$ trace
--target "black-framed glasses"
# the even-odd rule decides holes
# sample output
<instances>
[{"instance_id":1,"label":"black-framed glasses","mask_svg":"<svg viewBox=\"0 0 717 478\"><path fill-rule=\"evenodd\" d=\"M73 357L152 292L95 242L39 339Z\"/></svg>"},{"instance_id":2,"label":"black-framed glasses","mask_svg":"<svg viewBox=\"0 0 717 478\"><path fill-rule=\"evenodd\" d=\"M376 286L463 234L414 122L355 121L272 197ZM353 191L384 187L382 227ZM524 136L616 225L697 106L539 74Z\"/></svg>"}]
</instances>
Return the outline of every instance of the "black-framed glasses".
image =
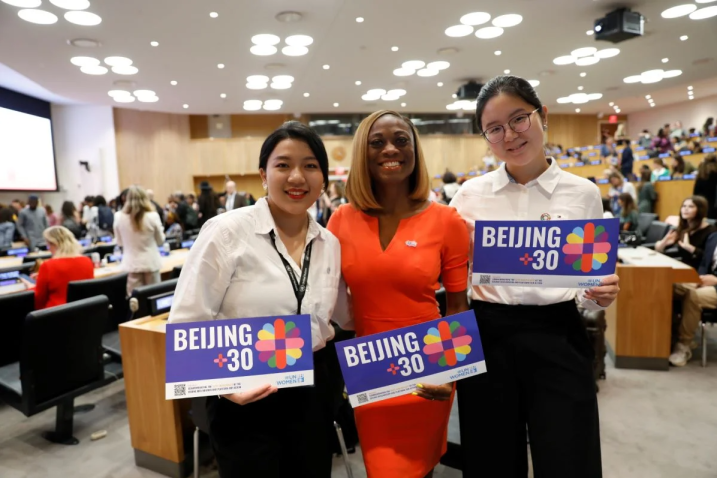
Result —
<instances>
[{"instance_id":1,"label":"black-framed glasses","mask_svg":"<svg viewBox=\"0 0 717 478\"><path fill-rule=\"evenodd\" d=\"M506 125L510 127L514 132L519 133L527 131L531 127L530 117L541 108L537 108L530 113L519 115L510 120ZM503 141L505 134L505 125L496 125L482 132L487 141L493 144Z\"/></svg>"}]
</instances>

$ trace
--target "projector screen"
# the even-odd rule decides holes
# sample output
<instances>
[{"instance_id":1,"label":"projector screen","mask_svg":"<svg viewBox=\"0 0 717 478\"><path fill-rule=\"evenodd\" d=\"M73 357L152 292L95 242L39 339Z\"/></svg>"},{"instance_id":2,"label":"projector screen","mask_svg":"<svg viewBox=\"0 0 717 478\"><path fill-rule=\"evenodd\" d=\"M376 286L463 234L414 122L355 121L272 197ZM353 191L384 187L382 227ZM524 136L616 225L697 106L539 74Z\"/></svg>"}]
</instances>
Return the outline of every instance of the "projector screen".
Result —
<instances>
[{"instance_id":1,"label":"projector screen","mask_svg":"<svg viewBox=\"0 0 717 478\"><path fill-rule=\"evenodd\" d=\"M0 140L0 190L13 191L57 191L57 183L49 103L8 90L0 89Z\"/></svg>"}]
</instances>

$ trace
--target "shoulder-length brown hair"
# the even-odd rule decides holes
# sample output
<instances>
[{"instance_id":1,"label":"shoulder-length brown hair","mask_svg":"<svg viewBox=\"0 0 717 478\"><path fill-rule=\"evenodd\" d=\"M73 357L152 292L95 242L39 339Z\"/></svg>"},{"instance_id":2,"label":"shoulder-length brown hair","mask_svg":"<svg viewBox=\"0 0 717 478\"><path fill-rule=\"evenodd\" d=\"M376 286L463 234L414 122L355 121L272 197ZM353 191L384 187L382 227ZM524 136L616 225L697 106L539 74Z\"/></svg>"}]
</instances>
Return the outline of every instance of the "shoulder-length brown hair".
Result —
<instances>
[{"instance_id":1,"label":"shoulder-length brown hair","mask_svg":"<svg viewBox=\"0 0 717 478\"><path fill-rule=\"evenodd\" d=\"M709 205L708 200L701 196L695 195L682 200L681 206L688 200L692 201L696 207L696 213L693 224L691 227L688 221L683 218L680 211L678 228L677 229L677 235L679 240L682 240L682 236L686 232L690 234L700 229L703 221L707 215Z\"/></svg>"},{"instance_id":2,"label":"shoulder-length brown hair","mask_svg":"<svg viewBox=\"0 0 717 478\"><path fill-rule=\"evenodd\" d=\"M397 112L389 110L380 110L370 115L361 122L353 139L352 152L352 162L346 185L346 196L350 204L362 211L371 210L381 210L382 208L375 198L373 184L368 163L368 137L373 124L380 118L386 115L392 115L404 121L411 130L414 142L415 165L414 170L409 178L409 197L414 200L427 200L430 192L430 180L423 152L418 134L412 122Z\"/></svg>"}]
</instances>

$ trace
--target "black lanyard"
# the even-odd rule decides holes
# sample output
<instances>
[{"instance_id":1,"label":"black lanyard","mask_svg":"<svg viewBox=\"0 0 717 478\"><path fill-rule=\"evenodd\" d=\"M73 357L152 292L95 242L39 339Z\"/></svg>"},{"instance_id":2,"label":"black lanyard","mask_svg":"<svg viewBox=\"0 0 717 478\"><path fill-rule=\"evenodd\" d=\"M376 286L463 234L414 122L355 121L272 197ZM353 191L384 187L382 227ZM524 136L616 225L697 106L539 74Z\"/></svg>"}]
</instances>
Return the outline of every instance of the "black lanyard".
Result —
<instances>
[{"instance_id":1,"label":"black lanyard","mask_svg":"<svg viewBox=\"0 0 717 478\"><path fill-rule=\"evenodd\" d=\"M300 280L297 280L296 274L291 265L279 251L276 245L274 230L269 233L274 248L277 252L289 276L297 301L297 315L301 315L302 302L305 295L308 278L313 240L307 244L304 253L304 257L302 270Z\"/></svg>"}]
</instances>

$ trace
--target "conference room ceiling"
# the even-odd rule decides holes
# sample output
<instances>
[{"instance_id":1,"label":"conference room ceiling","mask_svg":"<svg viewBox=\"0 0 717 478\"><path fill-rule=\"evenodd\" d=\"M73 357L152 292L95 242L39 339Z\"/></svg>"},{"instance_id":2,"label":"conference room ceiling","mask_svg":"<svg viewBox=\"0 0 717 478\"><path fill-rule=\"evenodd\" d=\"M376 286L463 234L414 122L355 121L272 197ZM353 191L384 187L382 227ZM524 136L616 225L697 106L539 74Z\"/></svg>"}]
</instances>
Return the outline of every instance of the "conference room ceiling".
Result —
<instances>
[{"instance_id":1,"label":"conference room ceiling","mask_svg":"<svg viewBox=\"0 0 717 478\"><path fill-rule=\"evenodd\" d=\"M661 11L686 2L704 8L717 5L717 0L635 0L618 3L599 0L520 0L493 2L469 0L268 0L90 0L89 11L102 17L99 26L82 26L66 21L58 0L43 0L39 8L55 14L59 20L50 25L32 24L17 15L21 8L0 2L0 85L59 102L74 104L100 104L154 111L196 114L246 113L245 100L282 100L279 110L260 110L255 113L325 113L370 112L384 107L410 112L446 112L458 87L470 79L484 81L506 71L541 83L536 89L550 111L612 114L618 105L622 114L650 108L646 95L650 95L657 107L689 100L687 87L692 85L695 99L717 94L717 17L695 20L686 17L662 19ZM597 19L621 5L645 15L645 36L614 45L585 34ZM522 23L506 28L501 37L481 40L473 34L455 38L444 33L465 14L479 11L490 13L492 20L504 14L522 14ZM601 49L618 48L621 53L588 66L557 65L552 61L579 48L592 46ZM410 60L450 62L450 66L433 76L395 76L394 71ZM246 85L250 75L295 77L289 89L249 89ZM280 37L277 54L260 57L251 53L253 35L270 33ZM110 90L152 90L158 99L154 102L119 103L107 94ZM650 84L623 82L624 78L654 69L681 70L681 75ZM314 39L305 56L288 56L282 53L287 36L308 35ZM95 57L110 71L102 75L85 74L69 60L79 56ZM139 72L131 75L116 74L103 59L116 56L130 58ZM406 90L399 99L365 101L362 97L371 89ZM603 95L600 99L581 104L558 104L558 98L580 93ZM102 44L94 48L75 47L69 41L88 38ZM301 20L282 22L276 18L280 12L300 12ZM474 29L491 26L490 21ZM2 0L11 3L31 0Z\"/></svg>"}]
</instances>

